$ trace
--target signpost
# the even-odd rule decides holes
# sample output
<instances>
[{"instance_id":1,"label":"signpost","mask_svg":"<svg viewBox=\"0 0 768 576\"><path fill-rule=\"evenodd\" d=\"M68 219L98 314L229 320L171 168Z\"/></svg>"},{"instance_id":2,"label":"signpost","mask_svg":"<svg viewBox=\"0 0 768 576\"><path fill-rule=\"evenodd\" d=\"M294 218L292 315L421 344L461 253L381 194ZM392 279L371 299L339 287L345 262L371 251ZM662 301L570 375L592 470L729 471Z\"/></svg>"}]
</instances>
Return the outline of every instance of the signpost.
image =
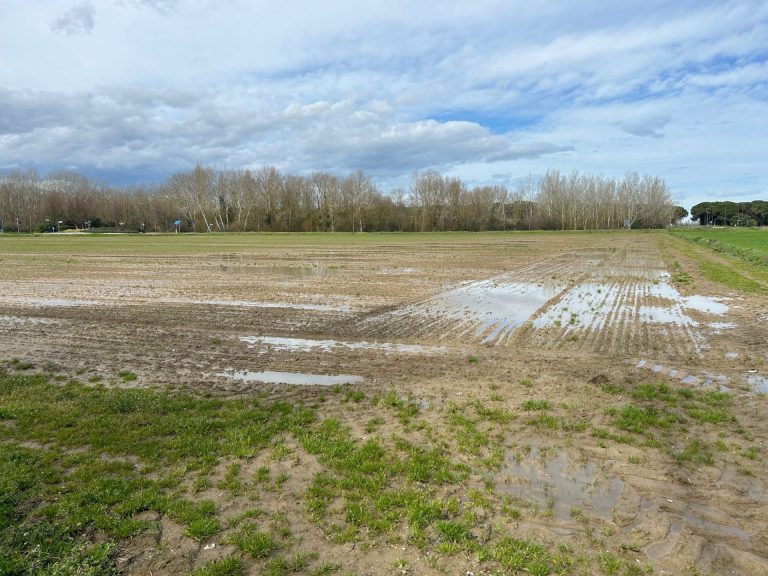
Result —
<instances>
[{"instance_id":1,"label":"signpost","mask_svg":"<svg viewBox=\"0 0 768 576\"><path fill-rule=\"evenodd\" d=\"M178 233L179 233L180 230L181 220L177 219L174 223L175 227L175 232Z\"/></svg>"}]
</instances>

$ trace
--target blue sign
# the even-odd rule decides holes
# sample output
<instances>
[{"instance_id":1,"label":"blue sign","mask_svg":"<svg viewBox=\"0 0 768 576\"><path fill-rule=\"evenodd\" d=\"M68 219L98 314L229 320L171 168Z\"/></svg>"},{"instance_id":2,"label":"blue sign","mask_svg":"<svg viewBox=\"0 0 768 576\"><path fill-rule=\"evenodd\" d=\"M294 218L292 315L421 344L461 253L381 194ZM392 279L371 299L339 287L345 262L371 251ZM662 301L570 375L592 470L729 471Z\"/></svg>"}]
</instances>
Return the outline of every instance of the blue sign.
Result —
<instances>
[{"instance_id":1,"label":"blue sign","mask_svg":"<svg viewBox=\"0 0 768 576\"><path fill-rule=\"evenodd\" d=\"M177 220L173 223L177 226L181 225L181 220Z\"/></svg>"}]
</instances>

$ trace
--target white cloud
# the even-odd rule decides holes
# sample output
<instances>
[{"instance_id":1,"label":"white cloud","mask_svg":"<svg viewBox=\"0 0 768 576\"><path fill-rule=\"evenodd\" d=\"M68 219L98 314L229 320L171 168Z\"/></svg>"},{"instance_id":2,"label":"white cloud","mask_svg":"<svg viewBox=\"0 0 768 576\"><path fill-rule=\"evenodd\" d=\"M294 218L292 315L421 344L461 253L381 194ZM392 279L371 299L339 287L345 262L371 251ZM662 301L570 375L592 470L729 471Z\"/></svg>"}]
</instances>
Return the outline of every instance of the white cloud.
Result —
<instances>
[{"instance_id":1,"label":"white cloud","mask_svg":"<svg viewBox=\"0 0 768 576\"><path fill-rule=\"evenodd\" d=\"M141 169L154 179L198 161L228 168L272 163L295 171L364 169L391 182L417 168L436 167L477 181L492 180L495 174L541 173L549 166L620 174L631 168L661 175L684 195L717 189L760 193L768 189L765 171L768 65L768 5L758 0L715 2L650 0L615 4L555 2L392 0L313 2L306 0L104 0L98 3L98 27L93 3L69 4L64 0L4 0L4 18L0 20L1 52L15 56L0 60L0 166L47 165L106 170L116 179L131 178Z\"/></svg>"}]
</instances>

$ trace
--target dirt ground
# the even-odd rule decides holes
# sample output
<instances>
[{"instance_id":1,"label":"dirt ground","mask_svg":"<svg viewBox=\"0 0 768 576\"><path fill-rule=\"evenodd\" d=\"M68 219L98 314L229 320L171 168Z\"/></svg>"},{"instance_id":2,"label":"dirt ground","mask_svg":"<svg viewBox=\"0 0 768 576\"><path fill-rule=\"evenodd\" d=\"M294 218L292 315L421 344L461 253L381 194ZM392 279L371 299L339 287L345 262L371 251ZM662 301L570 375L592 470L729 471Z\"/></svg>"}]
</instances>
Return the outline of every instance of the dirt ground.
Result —
<instances>
[{"instance_id":1,"label":"dirt ground","mask_svg":"<svg viewBox=\"0 0 768 576\"><path fill-rule=\"evenodd\" d=\"M672 386L725 391L733 396L739 431L712 429L710 441L733 447L710 464L682 466L666 451L613 442L562 427L549 431L517 421L496 438L505 453L503 466L492 479L495 491L551 509L548 513L510 519L489 511L488 527L503 521L521 535L554 546L563 541L578 549L599 542L659 574L768 574L768 512L766 451L768 372L768 298L734 293L699 276L696 263L667 234L634 232L609 234L501 234L446 236L445 241L402 243L387 238L362 244L348 238L327 246L244 243L216 253L150 255L140 252L44 254L14 253L13 245L0 243L0 358L17 358L56 372L127 386L171 387L221 395L322 401L321 412L338 416L360 437L366 437L365 423L380 413L375 406L346 404L326 386L281 383L295 377L299 382L349 382L349 390L391 390L418 401L427 422L452 406L480 399L519 412L527 400L547 399L556 405L555 413L599 426L611 396L602 391L614 383L665 382ZM288 495L271 501L268 507L288 513L299 539L323 548L354 574L391 574L398 557L408 556L412 574L481 572L468 557L435 563L397 543L364 550L330 542ZM135 541L121 554L123 570L131 574L176 574L233 550L231 545L206 546L190 541L170 519L158 518L162 530ZM297 459L279 464L292 472L286 494L301 494L313 471L312 457L293 447ZM674 262L691 277L681 284L671 274ZM238 510L238 499L219 499L225 513ZM122 382L120 371L136 373L135 381ZM740 454L753 447L748 460ZM258 458L245 468L258 468Z\"/></svg>"}]
</instances>

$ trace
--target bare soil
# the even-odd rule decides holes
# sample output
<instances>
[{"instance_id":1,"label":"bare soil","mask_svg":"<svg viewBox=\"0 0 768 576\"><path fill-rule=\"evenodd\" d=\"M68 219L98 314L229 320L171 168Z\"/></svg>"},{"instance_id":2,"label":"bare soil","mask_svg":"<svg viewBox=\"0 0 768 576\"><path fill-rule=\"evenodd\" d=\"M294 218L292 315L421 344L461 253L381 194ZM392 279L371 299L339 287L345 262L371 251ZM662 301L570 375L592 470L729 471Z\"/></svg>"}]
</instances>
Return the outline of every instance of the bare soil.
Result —
<instances>
[{"instance_id":1,"label":"bare soil","mask_svg":"<svg viewBox=\"0 0 768 576\"><path fill-rule=\"evenodd\" d=\"M675 387L722 389L733 395L739 432L713 430L708 440L731 447L710 465L683 466L664 450L611 442L561 426L552 431L529 425L522 416L494 437L507 455L493 481L494 491L551 508L550 513L511 518L486 510L488 530L500 522L521 536L554 546L563 541L579 550L597 541L659 574L768 574L768 511L766 451L766 398L755 381L768 374L768 299L733 293L698 276L697 265L676 248L679 241L658 233L478 235L431 243L356 243L347 239L329 247L261 245L226 253L154 257L143 254L22 255L3 250L0 284L0 358L17 358L50 371L122 386L172 387L225 396L252 396L314 403L324 415L336 415L360 437L366 437L365 423L384 413L376 406L344 402L344 395L321 386L291 386L232 379L234 371L357 375L365 380L343 390L394 391L421 402L423 418L439 433L446 431L442 416L451 404L480 400L521 413L526 400L549 399L557 417L603 426L605 407L615 399L604 392L605 385L664 381ZM298 499L318 465L294 442L290 457L279 463L290 476L287 488L259 505L288 515L296 539L356 574L391 574L397 558L408 557L413 574L465 573L479 569L471 558L451 558L435 563L401 542L362 549L329 541L320 527L310 522ZM169 518L158 518L158 531L135 540L120 555L125 574L175 574L193 569L234 549L221 543L207 549L191 540ZM265 336L350 343L411 344L425 347L423 351L398 352L382 347L250 344L240 338ZM226 518L245 505L236 497L213 487L201 496L216 500ZM694 280L675 285L666 272L674 259ZM377 432L386 435L396 425L388 419ZM139 376L128 383L117 374L127 370ZM740 455L749 445L758 448L749 460ZM256 458L241 473L250 475L260 464Z\"/></svg>"}]
</instances>

